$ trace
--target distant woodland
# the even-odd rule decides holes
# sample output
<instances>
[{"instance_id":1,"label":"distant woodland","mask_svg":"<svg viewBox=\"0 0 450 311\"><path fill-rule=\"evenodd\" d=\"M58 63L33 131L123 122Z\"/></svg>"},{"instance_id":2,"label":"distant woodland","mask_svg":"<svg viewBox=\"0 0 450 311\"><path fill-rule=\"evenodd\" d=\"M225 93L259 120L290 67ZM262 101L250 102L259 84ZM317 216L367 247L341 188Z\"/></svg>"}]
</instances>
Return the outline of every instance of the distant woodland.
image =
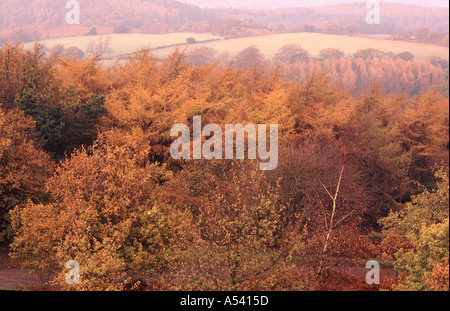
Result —
<instances>
[{"instance_id":1,"label":"distant woodland","mask_svg":"<svg viewBox=\"0 0 450 311\"><path fill-rule=\"evenodd\" d=\"M109 32L124 33L131 32L154 33L164 33L180 31L205 32L219 34L225 37L239 37L282 32L317 32L356 35L361 34L394 34L396 39L405 40L409 38L440 44L448 45L449 11L444 9L400 4L383 3L381 7L381 25L368 25L365 21L367 10L363 3L337 5L333 6L285 9L265 10L231 9L205 9L171 0L134 0L130 1L108 0L91 1L79 0L81 8L82 25L89 28L85 31L85 35L97 26L109 27ZM65 1L33 0L5 0L0 7L0 40L30 41L48 38L48 30L65 25L65 15L68 11L65 7ZM418 28L425 28L422 32L414 33Z\"/></svg>"}]
</instances>

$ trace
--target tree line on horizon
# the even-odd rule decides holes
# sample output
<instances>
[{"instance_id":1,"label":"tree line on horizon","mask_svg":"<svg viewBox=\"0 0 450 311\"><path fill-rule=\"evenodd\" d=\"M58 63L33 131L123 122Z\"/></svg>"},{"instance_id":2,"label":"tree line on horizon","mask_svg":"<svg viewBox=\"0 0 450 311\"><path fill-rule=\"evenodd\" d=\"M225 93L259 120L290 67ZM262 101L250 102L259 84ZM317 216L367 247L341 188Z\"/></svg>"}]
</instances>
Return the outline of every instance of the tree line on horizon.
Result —
<instances>
[{"instance_id":1,"label":"tree line on horizon","mask_svg":"<svg viewBox=\"0 0 450 311\"><path fill-rule=\"evenodd\" d=\"M320 51L318 57L313 57L300 44L286 44L276 53L272 59L268 58L255 46L251 46L242 50L233 57L229 55L221 55L211 47L194 47L187 51L186 61L196 66L201 65L210 65L214 63L224 64L228 63L237 68L250 68L256 64L267 67L271 70L280 72L288 80L303 80L317 73L326 72L329 80L354 94L369 90L373 83L377 83L388 93L404 93L415 95L422 93L432 87L440 88L448 97L449 65L448 61L437 57L432 57L427 60L417 61L411 53L406 51L398 54L384 52L375 48L360 49L352 55L346 55L342 50L334 48L327 48Z\"/></svg>"},{"instance_id":2,"label":"tree line on horizon","mask_svg":"<svg viewBox=\"0 0 450 311\"><path fill-rule=\"evenodd\" d=\"M413 54L407 51L396 54L372 48L361 49L351 55L346 55L342 50L335 48L326 48L320 51L318 56L314 57L299 44L286 44L271 58L267 57L255 46L246 47L233 56L226 52L220 53L215 49L207 46L189 47L185 53L187 62L195 66L218 64L222 66L229 65L239 68L249 68L257 64L267 67L273 71L278 70L287 80L303 80L316 73L325 71L331 81L354 94L368 90L374 82L380 84L387 93L404 93L415 95L427 90L431 87L437 87L448 97L449 61L438 57L431 57L426 60L416 61ZM54 56L81 61L90 57L100 57L109 50L110 38L101 36L100 39L91 41L85 53L75 46L66 48L62 45L57 45L50 49L43 47L47 57Z\"/></svg>"}]
</instances>

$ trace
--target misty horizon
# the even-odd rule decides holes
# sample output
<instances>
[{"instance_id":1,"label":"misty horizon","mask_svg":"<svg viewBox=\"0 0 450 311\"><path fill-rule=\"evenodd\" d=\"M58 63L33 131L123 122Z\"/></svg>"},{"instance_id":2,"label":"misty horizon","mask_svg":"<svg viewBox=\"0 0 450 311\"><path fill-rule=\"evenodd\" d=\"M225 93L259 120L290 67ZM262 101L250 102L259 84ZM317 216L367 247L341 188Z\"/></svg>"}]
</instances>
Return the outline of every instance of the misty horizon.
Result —
<instances>
[{"instance_id":1,"label":"misty horizon","mask_svg":"<svg viewBox=\"0 0 450 311\"><path fill-rule=\"evenodd\" d=\"M212 0L178 0L179 2L198 6L204 8L238 8L261 9L273 9L295 7L314 7L334 5L344 4L363 3L368 2L365 0L281 0L277 1L269 0ZM440 7L449 8L449 2L446 0L427 1L423 0L384 0L379 3L391 3L413 5L432 7Z\"/></svg>"}]
</instances>

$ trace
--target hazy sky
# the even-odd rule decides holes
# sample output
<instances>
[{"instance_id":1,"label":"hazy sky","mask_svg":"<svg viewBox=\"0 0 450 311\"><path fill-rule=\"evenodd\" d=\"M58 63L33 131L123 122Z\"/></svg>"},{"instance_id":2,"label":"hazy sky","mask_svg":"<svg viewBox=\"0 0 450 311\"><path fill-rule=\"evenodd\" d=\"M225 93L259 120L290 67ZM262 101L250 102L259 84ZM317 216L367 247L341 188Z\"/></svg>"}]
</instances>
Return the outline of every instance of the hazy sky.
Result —
<instances>
[{"instance_id":1,"label":"hazy sky","mask_svg":"<svg viewBox=\"0 0 450 311\"><path fill-rule=\"evenodd\" d=\"M182 2L198 5L202 7L250 7L255 9L287 7L310 6L316 6L345 3L351 3L360 2L364 3L368 0L178 0ZM449 8L449 0L385 0L379 2L388 2L410 4L427 6L444 7Z\"/></svg>"}]
</instances>

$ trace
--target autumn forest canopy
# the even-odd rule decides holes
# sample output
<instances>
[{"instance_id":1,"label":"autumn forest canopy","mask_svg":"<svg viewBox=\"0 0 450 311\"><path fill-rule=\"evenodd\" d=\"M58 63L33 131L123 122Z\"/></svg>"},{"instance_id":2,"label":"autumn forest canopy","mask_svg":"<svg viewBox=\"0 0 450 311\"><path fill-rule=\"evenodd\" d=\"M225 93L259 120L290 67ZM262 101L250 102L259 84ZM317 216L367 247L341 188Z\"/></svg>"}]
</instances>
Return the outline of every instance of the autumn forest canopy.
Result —
<instances>
[{"instance_id":1,"label":"autumn forest canopy","mask_svg":"<svg viewBox=\"0 0 450 311\"><path fill-rule=\"evenodd\" d=\"M0 289L160 291L449 291L449 81L449 9L424 5L424 1L380 2L381 23L368 22L366 2L319 0L307 7L306 1L280 0L272 10L269 1L260 1L257 8L249 8L251 0L214 2L214 7L198 6L212 1L194 0L79 0L81 21L68 23L66 1L40 0L2 0L0 6ZM247 130L206 147L211 151L231 149L236 157L206 158L185 157L173 157L174 125L180 125L191 135L199 118L203 125L212 124L224 134L229 126ZM260 145L272 148L272 136L258 126L276 125L276 167L268 170L261 169ZM381 282L367 282L367 265L370 260L381 266ZM38 286L7 282L25 272L37 277ZM250 131L252 124L258 131L258 156L251 157ZM70 261L79 265L78 282L68 280ZM200 143L212 141L213 135L202 134ZM188 146L189 154L194 154L194 144ZM238 150L246 157L237 160Z\"/></svg>"},{"instance_id":2,"label":"autumn forest canopy","mask_svg":"<svg viewBox=\"0 0 450 311\"><path fill-rule=\"evenodd\" d=\"M264 59L255 47L245 48L227 63L213 61L202 63L203 57L178 49L161 61L148 49L142 48L124 61L106 66L98 56L82 60L45 53L39 43L30 51L20 45L6 44L0 49L0 239L10 245L12 258L43 276L53 274L50 285L62 289L101 290L327 290L370 289L368 285L353 275L333 268L339 262L365 262L372 258L393 265L399 276L386 277L379 288L407 290L448 290L448 180L449 134L448 62L436 59L421 61L388 55L374 49L362 50L350 57L331 49L324 50L321 58L311 58L298 46L286 45L273 60ZM204 124L279 124L279 164L275 171L260 171L253 160L174 160L170 157L171 127L178 122L192 127L193 116L201 116ZM82 265L81 284L76 288L66 283L64 264L75 259Z\"/></svg>"}]
</instances>

